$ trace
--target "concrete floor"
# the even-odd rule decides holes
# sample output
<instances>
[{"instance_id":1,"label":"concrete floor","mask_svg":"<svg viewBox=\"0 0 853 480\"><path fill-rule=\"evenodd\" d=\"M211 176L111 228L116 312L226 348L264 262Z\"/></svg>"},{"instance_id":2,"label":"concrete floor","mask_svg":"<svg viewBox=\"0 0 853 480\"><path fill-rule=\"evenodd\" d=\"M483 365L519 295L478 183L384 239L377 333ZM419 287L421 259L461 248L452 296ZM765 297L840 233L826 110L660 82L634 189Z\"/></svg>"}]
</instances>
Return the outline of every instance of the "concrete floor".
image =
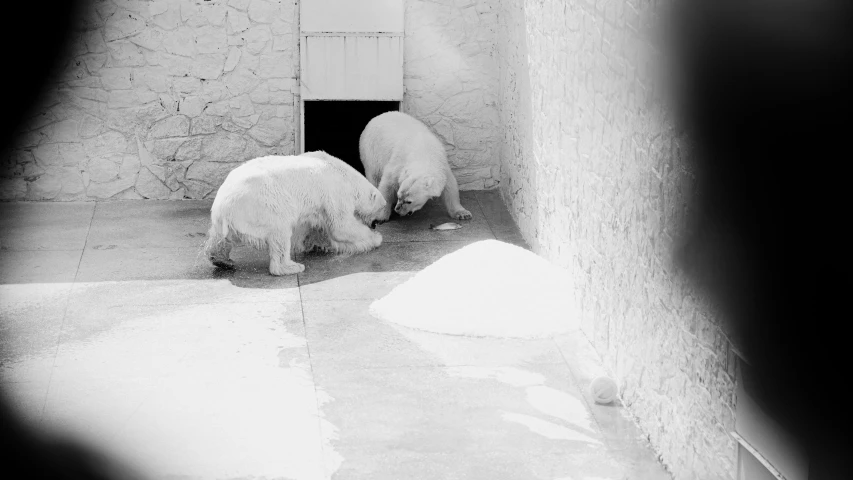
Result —
<instances>
[{"instance_id":1,"label":"concrete floor","mask_svg":"<svg viewBox=\"0 0 853 480\"><path fill-rule=\"evenodd\" d=\"M591 374L578 368L580 357L593 355L585 339L571 336L531 341L453 337L414 331L373 319L367 312L368 304L440 257L475 241L490 238L524 244L496 192L465 192L462 202L475 216L461 231L431 232L427 225L448 220L436 204L412 217L380 226L386 242L376 251L347 259L316 255L305 259L307 270L297 277L276 278L268 275L266 254L237 249L238 271L218 273L199 253L208 224L209 201L0 204L0 376L23 415L44 427L72 432L87 438L157 478L208 479L516 479L521 480L670 479L621 407L590 404L584 393Z\"/></svg>"}]
</instances>

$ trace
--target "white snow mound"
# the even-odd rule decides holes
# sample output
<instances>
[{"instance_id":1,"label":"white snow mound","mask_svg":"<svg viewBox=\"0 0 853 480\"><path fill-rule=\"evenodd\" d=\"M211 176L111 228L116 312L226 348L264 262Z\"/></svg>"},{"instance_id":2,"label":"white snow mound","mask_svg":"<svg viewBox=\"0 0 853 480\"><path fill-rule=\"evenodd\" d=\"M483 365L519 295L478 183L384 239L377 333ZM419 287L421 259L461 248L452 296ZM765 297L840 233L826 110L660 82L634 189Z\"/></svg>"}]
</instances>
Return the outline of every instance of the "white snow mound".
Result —
<instances>
[{"instance_id":1,"label":"white snow mound","mask_svg":"<svg viewBox=\"0 0 853 480\"><path fill-rule=\"evenodd\" d=\"M368 312L375 318L414 329L443 334L482 337L545 338L578 329L578 316L574 301L573 284L567 272L535 254L517 246L494 240L487 240L474 243L443 257L391 291L388 295L372 303Z\"/></svg>"}]
</instances>

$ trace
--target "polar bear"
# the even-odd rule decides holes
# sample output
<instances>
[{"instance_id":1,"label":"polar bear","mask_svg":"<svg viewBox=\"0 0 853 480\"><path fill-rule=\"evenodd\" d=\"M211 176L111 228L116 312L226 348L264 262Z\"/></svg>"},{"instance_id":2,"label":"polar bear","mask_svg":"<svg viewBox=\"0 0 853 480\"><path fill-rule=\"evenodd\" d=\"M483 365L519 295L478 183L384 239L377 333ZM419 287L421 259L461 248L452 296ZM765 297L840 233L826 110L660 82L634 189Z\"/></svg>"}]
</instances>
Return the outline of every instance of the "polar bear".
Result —
<instances>
[{"instance_id":1,"label":"polar bear","mask_svg":"<svg viewBox=\"0 0 853 480\"><path fill-rule=\"evenodd\" d=\"M359 150L366 177L383 195L387 203L384 214L379 220L383 222L389 220L392 209L402 216L410 215L422 208L428 200L441 196L450 217L460 220L470 220L473 214L461 205L457 181L450 168L442 142L422 122L403 112L390 111L373 118L366 126L360 137Z\"/></svg>"},{"instance_id":2,"label":"polar bear","mask_svg":"<svg viewBox=\"0 0 853 480\"><path fill-rule=\"evenodd\" d=\"M304 271L304 265L293 261L292 256L318 247L322 249L344 254L361 253L380 246L383 236L373 230L385 211L386 202L380 192L352 167L325 152L319 151L295 156L265 156L248 161L230 172L216 194L211 210L211 224L204 252L216 267L229 269L235 267L229 257L232 247L240 243L268 250L270 258L269 272L275 276L293 274Z\"/></svg>"}]
</instances>

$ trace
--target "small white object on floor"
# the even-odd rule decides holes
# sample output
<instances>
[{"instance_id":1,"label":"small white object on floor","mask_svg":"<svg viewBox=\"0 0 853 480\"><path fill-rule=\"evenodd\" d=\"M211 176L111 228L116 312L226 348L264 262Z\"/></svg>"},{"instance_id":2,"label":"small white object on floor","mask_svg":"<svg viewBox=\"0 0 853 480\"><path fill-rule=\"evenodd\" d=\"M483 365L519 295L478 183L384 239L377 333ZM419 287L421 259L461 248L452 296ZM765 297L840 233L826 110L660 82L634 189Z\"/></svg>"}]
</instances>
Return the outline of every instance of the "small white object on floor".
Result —
<instances>
[{"instance_id":1,"label":"small white object on floor","mask_svg":"<svg viewBox=\"0 0 853 480\"><path fill-rule=\"evenodd\" d=\"M589 392L594 401L599 404L607 404L611 403L616 399L618 392L617 386L614 380L606 376L601 376L592 380L589 386Z\"/></svg>"},{"instance_id":2,"label":"small white object on floor","mask_svg":"<svg viewBox=\"0 0 853 480\"><path fill-rule=\"evenodd\" d=\"M486 240L471 244L438 260L370 306L370 314L378 319L414 329L441 334L482 337L525 338L545 338L577 330L579 318L575 307L573 283L567 272L535 254L517 246L495 240Z\"/></svg>"},{"instance_id":3,"label":"small white object on floor","mask_svg":"<svg viewBox=\"0 0 853 480\"><path fill-rule=\"evenodd\" d=\"M430 229L435 230L453 230L462 228L462 225L453 222L450 222L439 225L430 225Z\"/></svg>"}]
</instances>

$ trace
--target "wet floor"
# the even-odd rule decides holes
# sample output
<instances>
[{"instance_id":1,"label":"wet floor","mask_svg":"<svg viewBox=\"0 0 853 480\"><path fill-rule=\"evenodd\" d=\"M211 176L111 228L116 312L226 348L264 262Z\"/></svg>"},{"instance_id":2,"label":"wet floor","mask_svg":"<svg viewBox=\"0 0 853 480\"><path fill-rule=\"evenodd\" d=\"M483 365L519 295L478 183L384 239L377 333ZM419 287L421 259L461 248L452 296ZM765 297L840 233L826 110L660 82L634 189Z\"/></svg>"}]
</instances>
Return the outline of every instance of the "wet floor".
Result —
<instances>
[{"instance_id":1,"label":"wet floor","mask_svg":"<svg viewBox=\"0 0 853 480\"><path fill-rule=\"evenodd\" d=\"M595 371L587 366L596 358L585 338L576 334L541 340L467 338L427 333L376 320L367 313L369 304L442 256L479 240L492 239L524 245L497 192L463 192L462 204L475 215L461 230L431 231L428 225L448 221L439 205L431 205L412 217L379 226L385 240L378 250L349 258L315 255L302 259L307 271L294 277L270 277L265 253L240 248L233 253L238 270L218 273L199 253L209 221L210 202L0 203L0 378L23 416L42 427L81 435L156 478L211 479L434 479L531 480L670 479L622 407L592 405L584 392Z\"/></svg>"}]
</instances>

